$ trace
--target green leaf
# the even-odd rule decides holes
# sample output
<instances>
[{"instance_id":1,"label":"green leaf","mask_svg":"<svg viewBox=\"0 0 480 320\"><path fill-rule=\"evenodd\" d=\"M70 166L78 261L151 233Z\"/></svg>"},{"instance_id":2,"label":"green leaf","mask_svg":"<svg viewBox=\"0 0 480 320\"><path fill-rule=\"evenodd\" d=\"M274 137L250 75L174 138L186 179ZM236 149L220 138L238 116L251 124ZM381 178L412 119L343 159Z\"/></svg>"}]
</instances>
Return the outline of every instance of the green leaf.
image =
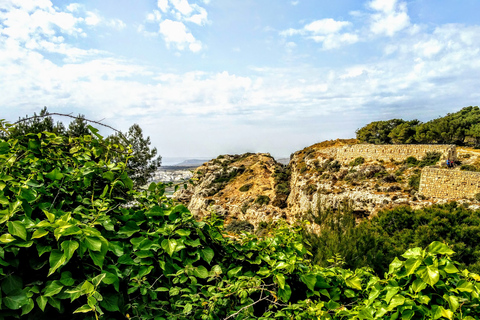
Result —
<instances>
[{"instance_id":1,"label":"green leaf","mask_svg":"<svg viewBox=\"0 0 480 320\"><path fill-rule=\"evenodd\" d=\"M3 243L8 243L12 242L16 240L11 234L7 233L0 236L0 242Z\"/></svg>"},{"instance_id":2,"label":"green leaf","mask_svg":"<svg viewBox=\"0 0 480 320\"><path fill-rule=\"evenodd\" d=\"M22 306L22 311L21 316L25 315L31 312L31 311L34 307L34 303L33 299L29 298L28 301L28 303Z\"/></svg>"},{"instance_id":3,"label":"green leaf","mask_svg":"<svg viewBox=\"0 0 480 320\"><path fill-rule=\"evenodd\" d=\"M209 247L204 247L200 252L200 256L209 264L210 264L214 256L214 250Z\"/></svg>"},{"instance_id":4,"label":"green leaf","mask_svg":"<svg viewBox=\"0 0 480 320\"><path fill-rule=\"evenodd\" d=\"M63 252L59 250L53 250L50 254L49 260L50 266L49 272L48 275L49 276L52 274L65 263L66 259L66 258Z\"/></svg>"},{"instance_id":5,"label":"green leaf","mask_svg":"<svg viewBox=\"0 0 480 320\"><path fill-rule=\"evenodd\" d=\"M36 230L35 231L32 236L31 238L32 240L34 239L41 238L49 233L48 231L43 229L44 228L40 228Z\"/></svg>"},{"instance_id":6,"label":"green leaf","mask_svg":"<svg viewBox=\"0 0 480 320\"><path fill-rule=\"evenodd\" d=\"M278 296L282 301L286 303L290 299L291 295L291 289L289 285L287 284L285 284L284 289L281 289L281 287L278 291Z\"/></svg>"},{"instance_id":7,"label":"green leaf","mask_svg":"<svg viewBox=\"0 0 480 320\"><path fill-rule=\"evenodd\" d=\"M208 277L208 271L204 266L200 266L195 268L193 273L195 277L201 278L203 279Z\"/></svg>"},{"instance_id":8,"label":"green leaf","mask_svg":"<svg viewBox=\"0 0 480 320\"><path fill-rule=\"evenodd\" d=\"M100 284L105 277L107 275L104 273L100 273L102 274L98 275L91 280L92 284L96 287Z\"/></svg>"},{"instance_id":9,"label":"green leaf","mask_svg":"<svg viewBox=\"0 0 480 320\"><path fill-rule=\"evenodd\" d=\"M438 282L440 274L439 275L438 267L432 265L430 266L423 267L425 266L423 266L419 268L417 272L420 277L421 277L423 281L432 286L433 286Z\"/></svg>"},{"instance_id":10,"label":"green leaf","mask_svg":"<svg viewBox=\"0 0 480 320\"><path fill-rule=\"evenodd\" d=\"M19 221L9 221L8 224L8 231L14 236L16 236L26 241L27 237L27 234L25 226Z\"/></svg>"},{"instance_id":11,"label":"green leaf","mask_svg":"<svg viewBox=\"0 0 480 320\"><path fill-rule=\"evenodd\" d=\"M139 231L140 231L140 227L133 221L129 221L124 225L126 226L121 227L119 231L118 230L118 234L124 234L129 237L130 237L135 233Z\"/></svg>"},{"instance_id":12,"label":"green leaf","mask_svg":"<svg viewBox=\"0 0 480 320\"><path fill-rule=\"evenodd\" d=\"M45 297L49 297L53 296L57 294L61 291L64 286L60 281L56 280L55 280L51 282L44 288L43 292Z\"/></svg>"},{"instance_id":13,"label":"green leaf","mask_svg":"<svg viewBox=\"0 0 480 320\"><path fill-rule=\"evenodd\" d=\"M438 241L434 241L427 247L427 251L432 254L442 254L451 255L455 253L454 251L450 249L447 245L442 243Z\"/></svg>"},{"instance_id":14,"label":"green leaf","mask_svg":"<svg viewBox=\"0 0 480 320\"><path fill-rule=\"evenodd\" d=\"M396 257L395 257L394 261L389 265L389 269L388 274L391 274L396 270L402 267L403 266L403 262Z\"/></svg>"},{"instance_id":15,"label":"green leaf","mask_svg":"<svg viewBox=\"0 0 480 320\"><path fill-rule=\"evenodd\" d=\"M448 303L450 307L450 309L454 312L457 310L460 304L457 297L450 295L445 294L443 297Z\"/></svg>"},{"instance_id":16,"label":"green leaf","mask_svg":"<svg viewBox=\"0 0 480 320\"><path fill-rule=\"evenodd\" d=\"M186 237L190 235L191 231L189 230L181 229L177 229L179 230L175 230L175 233L181 236L185 236Z\"/></svg>"},{"instance_id":17,"label":"green leaf","mask_svg":"<svg viewBox=\"0 0 480 320\"><path fill-rule=\"evenodd\" d=\"M413 315L414 317L415 312L412 310L404 310L402 313L402 320L408 320L412 319Z\"/></svg>"},{"instance_id":18,"label":"green leaf","mask_svg":"<svg viewBox=\"0 0 480 320\"><path fill-rule=\"evenodd\" d=\"M474 291L475 289L474 285L473 284L468 282L464 280L459 280L457 284L456 289L461 292L468 292L470 293Z\"/></svg>"},{"instance_id":19,"label":"green leaf","mask_svg":"<svg viewBox=\"0 0 480 320\"><path fill-rule=\"evenodd\" d=\"M403 305L405 302L405 297L401 295L397 294L398 295L393 296L389 303L388 310L391 311L398 306Z\"/></svg>"},{"instance_id":20,"label":"green leaf","mask_svg":"<svg viewBox=\"0 0 480 320\"><path fill-rule=\"evenodd\" d=\"M406 270L407 274L406 274L407 276L413 274L421 264L423 260L420 258L410 258L406 260L404 265L405 265Z\"/></svg>"},{"instance_id":21,"label":"green leaf","mask_svg":"<svg viewBox=\"0 0 480 320\"><path fill-rule=\"evenodd\" d=\"M45 177L46 177L51 180L60 180L62 179L64 175L57 169L59 168L56 168L51 171L51 172L46 174Z\"/></svg>"},{"instance_id":22,"label":"green leaf","mask_svg":"<svg viewBox=\"0 0 480 320\"><path fill-rule=\"evenodd\" d=\"M314 291L316 282L317 282L317 278L316 275L310 274L303 274L300 276L300 280L307 285L308 288L312 291Z\"/></svg>"},{"instance_id":23,"label":"green leaf","mask_svg":"<svg viewBox=\"0 0 480 320\"><path fill-rule=\"evenodd\" d=\"M275 274L276 282L282 290L283 288L284 290L285 284L285 278L283 274Z\"/></svg>"},{"instance_id":24,"label":"green leaf","mask_svg":"<svg viewBox=\"0 0 480 320\"><path fill-rule=\"evenodd\" d=\"M87 304L84 305L76 309L73 313L85 313L90 312L95 310L96 309L91 307Z\"/></svg>"},{"instance_id":25,"label":"green leaf","mask_svg":"<svg viewBox=\"0 0 480 320\"><path fill-rule=\"evenodd\" d=\"M446 273L455 274L453 273L458 273L459 271L451 261L447 261L447 262L444 268L443 269Z\"/></svg>"},{"instance_id":26,"label":"green leaf","mask_svg":"<svg viewBox=\"0 0 480 320\"><path fill-rule=\"evenodd\" d=\"M89 250L89 254L91 258L95 265L96 265L101 268L103 267L103 263L105 258L105 253L100 252L96 252Z\"/></svg>"},{"instance_id":27,"label":"green leaf","mask_svg":"<svg viewBox=\"0 0 480 320\"><path fill-rule=\"evenodd\" d=\"M11 148L9 143L7 142L0 142L0 154L5 154L9 153L10 149Z\"/></svg>"},{"instance_id":28,"label":"green leaf","mask_svg":"<svg viewBox=\"0 0 480 320\"><path fill-rule=\"evenodd\" d=\"M43 311L45 310L45 306L46 306L48 300L47 297L43 296L38 296L36 299L36 301L40 309Z\"/></svg>"},{"instance_id":29,"label":"green leaf","mask_svg":"<svg viewBox=\"0 0 480 320\"><path fill-rule=\"evenodd\" d=\"M20 290L14 290L4 297L3 298L3 305L4 303L7 308L14 310L20 309L21 308L29 302L29 299L24 291Z\"/></svg>"},{"instance_id":30,"label":"green leaf","mask_svg":"<svg viewBox=\"0 0 480 320\"><path fill-rule=\"evenodd\" d=\"M75 281L72 277L72 273L69 271L65 271L67 272L62 272L60 281L63 285L67 286L71 286L73 285Z\"/></svg>"},{"instance_id":31,"label":"green leaf","mask_svg":"<svg viewBox=\"0 0 480 320\"><path fill-rule=\"evenodd\" d=\"M184 314L188 314L190 313L192 309L192 305L191 303L187 303L184 308L183 312Z\"/></svg>"},{"instance_id":32,"label":"green leaf","mask_svg":"<svg viewBox=\"0 0 480 320\"><path fill-rule=\"evenodd\" d=\"M84 242L88 249L92 250L93 251L101 251L101 249L102 243L100 239L91 237L85 237L85 241Z\"/></svg>"},{"instance_id":33,"label":"green leaf","mask_svg":"<svg viewBox=\"0 0 480 320\"><path fill-rule=\"evenodd\" d=\"M362 290L361 284L361 280L358 276L354 276L354 277L347 278L345 281L346 285L354 289L361 290Z\"/></svg>"},{"instance_id":34,"label":"green leaf","mask_svg":"<svg viewBox=\"0 0 480 320\"><path fill-rule=\"evenodd\" d=\"M417 247L415 248L409 249L403 254L401 256L407 259L418 259L422 258L423 249L419 247Z\"/></svg>"},{"instance_id":35,"label":"green leaf","mask_svg":"<svg viewBox=\"0 0 480 320\"><path fill-rule=\"evenodd\" d=\"M22 188L20 194L20 199L23 199L28 202L32 202L36 199L37 195L37 193L35 190L31 189L26 189Z\"/></svg>"},{"instance_id":36,"label":"green leaf","mask_svg":"<svg viewBox=\"0 0 480 320\"><path fill-rule=\"evenodd\" d=\"M227 274L228 277L231 278L235 276L242 270L242 266L239 266L235 268L228 271Z\"/></svg>"},{"instance_id":37,"label":"green leaf","mask_svg":"<svg viewBox=\"0 0 480 320\"><path fill-rule=\"evenodd\" d=\"M427 284L426 282L425 282L421 279L416 279L412 284L412 290L416 293L417 293L421 291L426 288Z\"/></svg>"},{"instance_id":38,"label":"green leaf","mask_svg":"<svg viewBox=\"0 0 480 320\"><path fill-rule=\"evenodd\" d=\"M105 295L103 300L100 302L100 306L106 310L110 312L121 311L119 307L119 296L116 294L111 294L111 293Z\"/></svg>"},{"instance_id":39,"label":"green leaf","mask_svg":"<svg viewBox=\"0 0 480 320\"><path fill-rule=\"evenodd\" d=\"M14 275L10 275L4 278L1 284L2 291L7 295L9 295L13 292L24 289L23 288L23 283L22 279L18 276Z\"/></svg>"},{"instance_id":40,"label":"green leaf","mask_svg":"<svg viewBox=\"0 0 480 320\"><path fill-rule=\"evenodd\" d=\"M63 241L61 245L63 251L65 255L65 260L66 262L70 260L74 253L77 248L78 250L79 244L77 241L71 240L66 240L68 241Z\"/></svg>"},{"instance_id":41,"label":"green leaf","mask_svg":"<svg viewBox=\"0 0 480 320\"><path fill-rule=\"evenodd\" d=\"M164 239L161 244L162 247L171 257L175 251L177 245L177 241L174 239Z\"/></svg>"}]
</instances>

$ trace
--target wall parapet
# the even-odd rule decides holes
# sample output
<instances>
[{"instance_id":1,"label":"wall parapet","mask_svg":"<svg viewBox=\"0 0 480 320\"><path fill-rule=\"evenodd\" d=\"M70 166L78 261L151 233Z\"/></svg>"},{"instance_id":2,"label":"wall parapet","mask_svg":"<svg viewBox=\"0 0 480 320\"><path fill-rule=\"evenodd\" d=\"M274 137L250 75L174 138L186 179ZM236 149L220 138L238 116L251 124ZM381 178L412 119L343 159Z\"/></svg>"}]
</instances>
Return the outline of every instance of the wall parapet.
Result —
<instances>
[{"instance_id":1,"label":"wall parapet","mask_svg":"<svg viewBox=\"0 0 480 320\"><path fill-rule=\"evenodd\" d=\"M411 156L420 159L428 153L426 152L439 152L442 154L441 159L444 160L448 159L453 160L457 160L456 145L425 145L427 144L415 145L410 144L406 145L385 145L363 144L356 144L339 147L334 147L323 150L323 152L333 157L339 161L344 163L348 163L356 158L361 157L368 161L380 160L387 161L393 160L397 161L401 161Z\"/></svg>"},{"instance_id":2,"label":"wall parapet","mask_svg":"<svg viewBox=\"0 0 480 320\"><path fill-rule=\"evenodd\" d=\"M453 200L465 198L474 198L477 193L480 193L480 172L462 171L448 169L430 168L427 167L422 170L421 174L419 190L419 194L429 197Z\"/></svg>"}]
</instances>

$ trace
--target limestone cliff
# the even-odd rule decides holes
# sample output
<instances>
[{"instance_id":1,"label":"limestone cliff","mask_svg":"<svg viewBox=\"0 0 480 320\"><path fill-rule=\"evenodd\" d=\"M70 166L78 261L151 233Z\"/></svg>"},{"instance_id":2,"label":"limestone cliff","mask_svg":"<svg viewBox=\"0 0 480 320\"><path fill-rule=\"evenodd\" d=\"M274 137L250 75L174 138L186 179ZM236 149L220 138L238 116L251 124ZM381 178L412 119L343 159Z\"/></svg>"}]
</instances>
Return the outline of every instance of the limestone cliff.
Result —
<instances>
[{"instance_id":1,"label":"limestone cliff","mask_svg":"<svg viewBox=\"0 0 480 320\"><path fill-rule=\"evenodd\" d=\"M416 159L395 160L395 156L389 161L372 157L359 158L347 163L334 157L338 150L345 150L345 146L357 144L355 139L343 140L338 139L317 144L296 152L292 156L288 165L279 164L268 154L225 155L209 161L195 170L192 185L175 195L180 201L184 202L200 220L213 212L224 217L226 224L246 221L256 228L263 222L274 221L282 217L291 222L300 219L314 221L313 217L319 208L337 208L347 201L358 217L368 217L379 210L403 204L421 207L440 201L439 199L426 199L417 193L421 169ZM314 232L317 227L312 223L311 227ZM459 155L463 158L463 150Z\"/></svg>"}]
</instances>

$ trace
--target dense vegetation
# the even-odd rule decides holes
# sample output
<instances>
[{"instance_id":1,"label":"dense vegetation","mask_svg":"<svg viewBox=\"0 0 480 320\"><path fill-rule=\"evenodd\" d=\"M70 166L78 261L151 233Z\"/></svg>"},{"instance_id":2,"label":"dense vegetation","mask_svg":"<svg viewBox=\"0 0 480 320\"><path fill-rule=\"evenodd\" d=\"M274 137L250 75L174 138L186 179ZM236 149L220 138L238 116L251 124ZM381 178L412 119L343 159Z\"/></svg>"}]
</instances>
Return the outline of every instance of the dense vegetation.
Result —
<instances>
[{"instance_id":1,"label":"dense vegetation","mask_svg":"<svg viewBox=\"0 0 480 320\"><path fill-rule=\"evenodd\" d=\"M455 252L452 257L458 261L461 267L480 273L480 210L470 210L453 202L445 205L436 205L422 209L415 210L407 206L402 206L380 212L370 220L365 220L357 225L354 215L347 202L339 211L327 210L319 210L315 215L315 221L321 225L322 233L317 237L309 235L315 257L315 261L321 265L329 265L328 259L337 256L344 258L345 267L352 269L367 266L373 268L377 274L381 275L388 271L390 261L409 248L416 247L423 247L434 241L447 242Z\"/></svg>"},{"instance_id":2,"label":"dense vegetation","mask_svg":"<svg viewBox=\"0 0 480 320\"><path fill-rule=\"evenodd\" d=\"M128 132L124 134L118 131L106 139L110 144L121 145L125 148L129 146L131 151L126 170L136 189L144 185L152 178L154 174L161 165L161 156L157 155L157 149L150 147L150 137L144 138L142 129L138 124L134 124L129 128ZM74 118L67 127L60 121L55 122L45 106L37 117L36 113L32 116L27 116L18 120L15 126L10 127L8 131L0 132L0 138L7 139L18 138L30 133L38 134L45 131L68 137L80 137L90 134L88 127L88 123L84 115L79 114L76 118L69 115L63 115ZM114 157L113 161L120 162L125 162L126 158L126 154L121 152L117 152L111 155Z\"/></svg>"},{"instance_id":3,"label":"dense vegetation","mask_svg":"<svg viewBox=\"0 0 480 320\"><path fill-rule=\"evenodd\" d=\"M289 227L280 222L271 228L273 232L262 238L248 233L238 237L225 236L222 221L212 217L209 221L197 222L184 206L176 204L164 196L165 185L152 183L143 191L136 190L127 172L129 156L118 162L118 152L130 154L131 149L105 141L94 128L92 134L78 137L70 137L44 132L0 140L0 318L49 319L322 319L426 318L471 319L479 316L480 277L476 274L458 270L450 257L454 252L445 244L433 242L424 249L418 248L406 250L401 259L394 259L384 277L378 277L369 269L350 270L335 266L325 268L312 264L301 235L301 227ZM0 128L8 137L9 126L0 121Z\"/></svg>"},{"instance_id":4,"label":"dense vegetation","mask_svg":"<svg viewBox=\"0 0 480 320\"><path fill-rule=\"evenodd\" d=\"M480 108L476 107L469 106L455 113L450 113L445 116L423 123L417 120L407 121L400 119L394 119L383 121L378 121L370 123L356 131L356 137L361 142L377 144L411 144L415 143L424 144L445 144L468 145L476 147L480 147Z\"/></svg>"}]
</instances>

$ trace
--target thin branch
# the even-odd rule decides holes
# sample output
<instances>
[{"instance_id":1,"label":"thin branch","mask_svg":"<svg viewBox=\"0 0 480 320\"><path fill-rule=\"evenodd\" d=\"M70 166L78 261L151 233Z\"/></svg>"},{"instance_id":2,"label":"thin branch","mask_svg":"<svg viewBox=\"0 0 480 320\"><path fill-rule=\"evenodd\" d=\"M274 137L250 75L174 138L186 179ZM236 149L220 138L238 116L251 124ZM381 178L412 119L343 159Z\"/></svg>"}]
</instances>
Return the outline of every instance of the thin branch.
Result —
<instances>
[{"instance_id":1,"label":"thin branch","mask_svg":"<svg viewBox=\"0 0 480 320\"><path fill-rule=\"evenodd\" d=\"M236 316L242 311L245 309L250 307L268 298L268 296L266 296L254 302L249 305L245 306L240 309L235 313L223 319L226 320Z\"/></svg>"},{"instance_id":2,"label":"thin branch","mask_svg":"<svg viewBox=\"0 0 480 320\"><path fill-rule=\"evenodd\" d=\"M38 118L42 118L54 115L59 116L67 117L75 119L81 118L77 116L72 116L71 114L67 114L57 113L56 112L52 113L47 112L45 115L36 115L26 118L21 119L13 123L13 125L16 125L22 122L28 121L29 120ZM111 126L104 124L98 121L83 118L83 120L103 126L108 128L116 132L120 135L126 140L126 138L121 131L120 131L116 129ZM101 121L104 119L100 120Z\"/></svg>"}]
</instances>

